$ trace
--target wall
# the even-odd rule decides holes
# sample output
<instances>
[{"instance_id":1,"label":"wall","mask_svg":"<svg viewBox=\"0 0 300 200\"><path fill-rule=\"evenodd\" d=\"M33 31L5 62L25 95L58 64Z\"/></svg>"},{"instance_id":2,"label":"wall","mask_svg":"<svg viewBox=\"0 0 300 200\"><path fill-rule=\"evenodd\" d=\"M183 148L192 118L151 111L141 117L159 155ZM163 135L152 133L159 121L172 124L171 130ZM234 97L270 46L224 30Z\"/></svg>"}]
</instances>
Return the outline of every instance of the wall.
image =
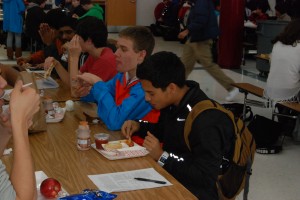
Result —
<instances>
[{"instance_id":1,"label":"wall","mask_svg":"<svg viewBox=\"0 0 300 200\"><path fill-rule=\"evenodd\" d=\"M163 1L161 0L136 0L137 2L137 9L136 13L137 15L137 19L136 24L139 25L148 26L153 23L155 22L154 12L155 6L159 3Z\"/></svg>"}]
</instances>

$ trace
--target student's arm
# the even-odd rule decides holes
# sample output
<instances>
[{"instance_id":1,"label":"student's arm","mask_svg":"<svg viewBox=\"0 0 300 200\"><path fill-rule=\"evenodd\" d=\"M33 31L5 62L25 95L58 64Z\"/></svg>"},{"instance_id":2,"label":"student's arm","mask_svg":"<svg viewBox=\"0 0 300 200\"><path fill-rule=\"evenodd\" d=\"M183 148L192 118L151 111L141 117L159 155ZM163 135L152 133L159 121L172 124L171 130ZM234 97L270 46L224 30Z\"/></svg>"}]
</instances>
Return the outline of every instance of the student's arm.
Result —
<instances>
[{"instance_id":1,"label":"student's arm","mask_svg":"<svg viewBox=\"0 0 300 200\"><path fill-rule=\"evenodd\" d=\"M70 87L70 76L67 70L63 67L59 61L58 61L53 57L50 57L46 58L46 59L44 63L44 69L47 70L52 64L60 78L64 84L65 85L69 87Z\"/></svg>"},{"instance_id":2,"label":"student's arm","mask_svg":"<svg viewBox=\"0 0 300 200\"><path fill-rule=\"evenodd\" d=\"M28 129L32 123L32 118L34 114L39 110L39 104L40 98L34 89L30 88L22 88L22 82L18 81L15 86L14 90L11 94L10 104L11 120L13 136L14 150L14 157L10 179L13 186L16 192L16 200L29 200L36 199L36 184L34 170L33 161L31 156L30 147L28 136Z\"/></svg>"},{"instance_id":3,"label":"student's arm","mask_svg":"<svg viewBox=\"0 0 300 200\"><path fill-rule=\"evenodd\" d=\"M97 82L92 88L91 93L94 99L98 105L98 115L110 130L119 130L125 121L131 119L135 120L143 118L152 108L150 104L145 101L144 92L140 84L140 83L134 85L131 89L128 97L124 99L120 105L117 105L115 101L115 90L108 86L113 82L117 80L115 78L107 82Z\"/></svg>"},{"instance_id":4,"label":"student's arm","mask_svg":"<svg viewBox=\"0 0 300 200\"><path fill-rule=\"evenodd\" d=\"M67 48L68 54L68 67L70 76L69 77L70 81L69 79L70 84L71 82L74 77L75 79L78 74L78 69L79 57L81 53L82 52L81 47L79 43L79 36L77 35L75 35L70 42L65 45L65 48Z\"/></svg>"}]
</instances>

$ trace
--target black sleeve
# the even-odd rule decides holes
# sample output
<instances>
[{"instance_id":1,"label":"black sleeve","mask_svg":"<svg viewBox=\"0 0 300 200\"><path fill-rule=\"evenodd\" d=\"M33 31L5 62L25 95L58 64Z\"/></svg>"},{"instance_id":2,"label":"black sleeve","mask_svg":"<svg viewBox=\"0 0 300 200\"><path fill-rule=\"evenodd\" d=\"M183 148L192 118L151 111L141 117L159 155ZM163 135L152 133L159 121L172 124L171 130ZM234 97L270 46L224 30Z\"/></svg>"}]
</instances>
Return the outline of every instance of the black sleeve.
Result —
<instances>
[{"instance_id":1,"label":"black sleeve","mask_svg":"<svg viewBox=\"0 0 300 200\"><path fill-rule=\"evenodd\" d=\"M233 132L233 128L232 123L227 115L220 111L216 110L208 110L198 116L193 123L189 138L191 149L191 151L181 155L171 156L172 152L168 152L170 155L163 167L174 176L178 180L182 183L197 196L201 199L214 199L213 196L216 196L215 184L220 171L220 167L224 151L224 142L225 140L224 135L232 136Z\"/></svg>"}]
</instances>

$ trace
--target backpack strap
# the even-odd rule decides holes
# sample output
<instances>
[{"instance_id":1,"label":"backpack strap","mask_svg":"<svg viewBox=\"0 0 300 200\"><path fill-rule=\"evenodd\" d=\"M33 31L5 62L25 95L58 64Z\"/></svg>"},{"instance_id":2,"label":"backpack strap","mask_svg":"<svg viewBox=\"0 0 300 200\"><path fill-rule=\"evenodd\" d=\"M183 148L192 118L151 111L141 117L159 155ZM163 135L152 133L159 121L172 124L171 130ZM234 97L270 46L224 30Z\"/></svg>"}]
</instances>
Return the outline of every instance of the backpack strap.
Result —
<instances>
[{"instance_id":1,"label":"backpack strap","mask_svg":"<svg viewBox=\"0 0 300 200\"><path fill-rule=\"evenodd\" d=\"M219 110L223 112L228 115L229 118L234 122L235 126L234 125L235 133L236 137L239 137L238 131L238 125L235 121L234 115L232 113L216 102L212 100L205 100L198 102L192 109L190 113L189 113L185 122L184 131L184 136L185 142L190 150L191 150L189 140L189 136L192 126L193 123L196 117L203 112L210 109L214 109Z\"/></svg>"}]
</instances>

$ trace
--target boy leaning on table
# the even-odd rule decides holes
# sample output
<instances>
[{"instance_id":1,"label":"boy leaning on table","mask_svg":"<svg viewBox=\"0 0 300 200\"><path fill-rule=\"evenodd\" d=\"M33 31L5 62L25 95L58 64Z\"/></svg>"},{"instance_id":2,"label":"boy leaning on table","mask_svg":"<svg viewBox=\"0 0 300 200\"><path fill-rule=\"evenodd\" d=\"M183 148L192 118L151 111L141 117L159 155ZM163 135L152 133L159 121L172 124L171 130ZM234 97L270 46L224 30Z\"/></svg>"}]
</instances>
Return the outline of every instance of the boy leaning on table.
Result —
<instances>
[{"instance_id":1,"label":"boy leaning on table","mask_svg":"<svg viewBox=\"0 0 300 200\"><path fill-rule=\"evenodd\" d=\"M14 152L12 170L9 177L1 160L0 161L0 199L11 200L28 200L37 199L35 176L33 163L30 150L30 146L28 136L28 129L32 123L32 117L39 109L39 103L40 97L35 90L29 87L22 88L22 82L18 81L15 85L14 89L11 94L9 108L10 106L10 114L2 111L3 99L0 100L0 159L2 156L5 148L12 135L13 137L13 142L14 146L13 151ZM6 82L0 74L0 96L2 96Z\"/></svg>"},{"instance_id":2,"label":"boy leaning on table","mask_svg":"<svg viewBox=\"0 0 300 200\"><path fill-rule=\"evenodd\" d=\"M148 28L140 26L130 27L123 30L119 33L119 37L117 41L117 49L115 53L117 65L118 74L108 82L103 82L102 79L97 76L90 73L84 73L78 76L79 79L83 80L84 84L78 87L76 91L78 96L82 97L81 100L87 102L94 102L99 106L97 111L98 115L110 130L119 130L124 122L129 119L134 120L142 119L154 123L158 121L159 111L153 110L151 105L145 101L145 95L140 82L136 75L136 69L144 60L146 58L150 56L153 50L155 43L154 37Z\"/></svg>"},{"instance_id":3,"label":"boy leaning on table","mask_svg":"<svg viewBox=\"0 0 300 200\"><path fill-rule=\"evenodd\" d=\"M198 82L185 80L185 69L183 64L177 56L170 52L160 52L153 55L137 68L137 76L140 80L145 93L145 99L156 109L160 109L161 112L158 123L154 124L134 121L130 120L125 122L122 128L122 132L127 138L136 132L145 139L143 146L149 151L151 156L172 175L196 196L200 199L218 200L218 197L216 185L216 181L220 171L220 166L225 167L223 157L228 159L232 155L234 136L234 128L230 119L226 114L218 110L211 109L207 110L196 117L193 123L189 138L191 150L189 150L184 138L184 130L185 120L194 105L201 101L210 99L206 95L200 88ZM163 148L159 143L163 142Z\"/></svg>"}]
</instances>

